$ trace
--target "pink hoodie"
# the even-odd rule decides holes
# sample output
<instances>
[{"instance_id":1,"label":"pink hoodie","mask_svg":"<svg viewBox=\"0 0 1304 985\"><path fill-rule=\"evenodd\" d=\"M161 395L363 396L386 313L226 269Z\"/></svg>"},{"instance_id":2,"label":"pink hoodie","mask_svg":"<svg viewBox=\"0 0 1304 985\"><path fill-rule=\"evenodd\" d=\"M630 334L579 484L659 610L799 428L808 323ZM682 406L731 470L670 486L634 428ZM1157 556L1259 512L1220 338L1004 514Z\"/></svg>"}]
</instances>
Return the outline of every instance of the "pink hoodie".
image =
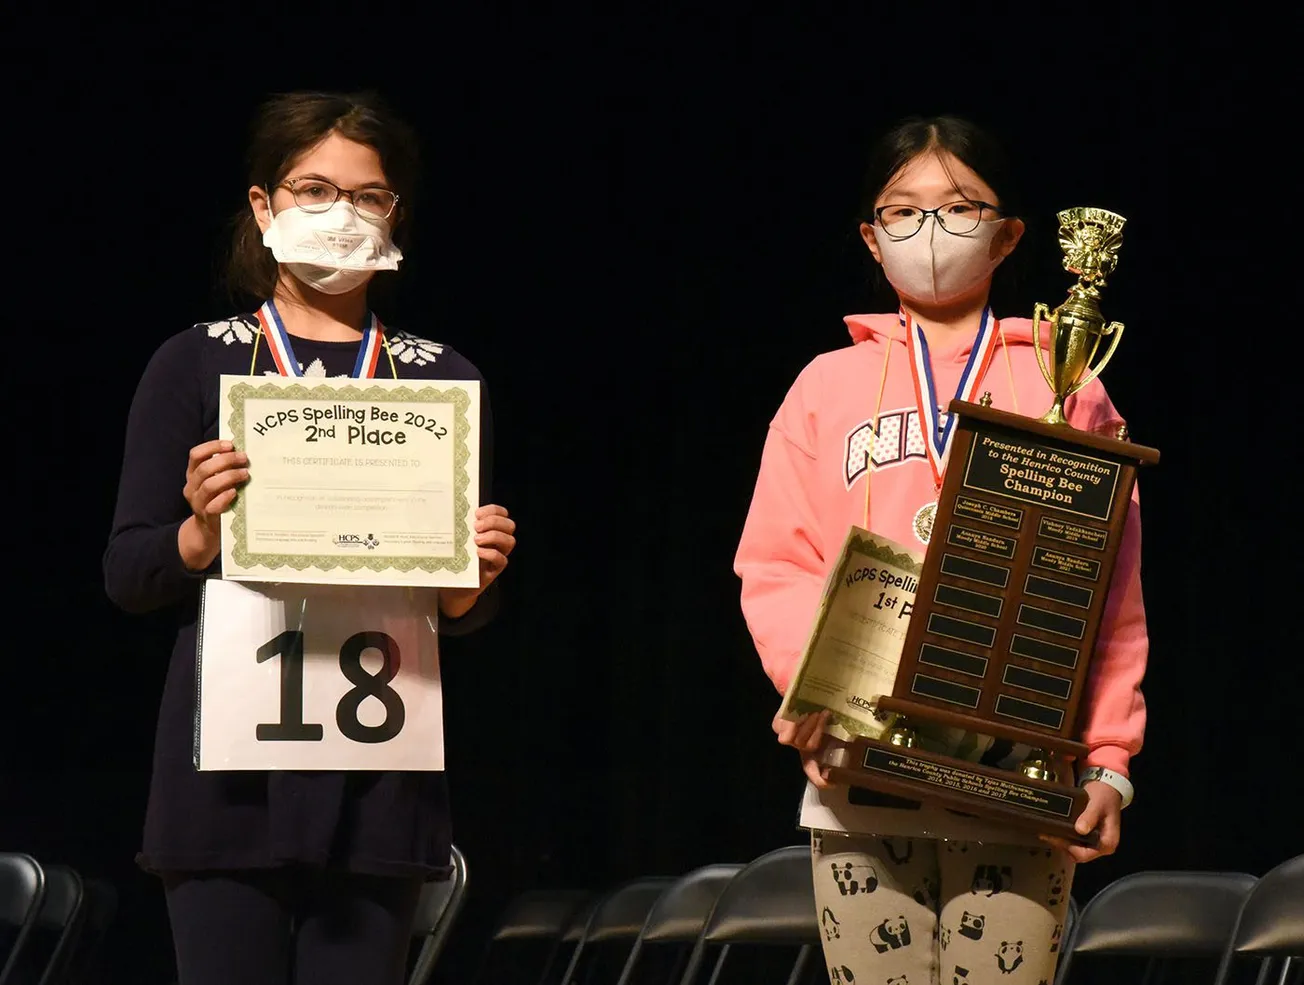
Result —
<instances>
[{"instance_id":1,"label":"pink hoodie","mask_svg":"<svg viewBox=\"0 0 1304 985\"><path fill-rule=\"evenodd\" d=\"M736 557L735 570L742 581L742 609L765 670L780 692L785 692L806 643L828 572L851 524L864 525L864 466L885 354L891 352L880 414L880 437L875 445L869 529L922 551L911 522L918 508L936 498L932 473L924 451L904 333L895 314L846 317L855 345L818 356L801 372L770 425L754 495ZM1126 774L1130 757L1142 748L1146 707L1140 689L1147 659L1148 643L1140 577L1140 517L1135 490L1083 701L1084 742L1091 748L1085 762ZM1050 407L1051 395L1036 362L1030 319L1003 319L1000 324L1007 347L998 346L976 393L990 392L993 407L1038 417ZM1098 379L1065 402L1072 426L1112 436L1123 422ZM936 392L943 410L955 392L972 344L972 336L947 348L929 345ZM1011 374L1018 402L1011 400Z\"/></svg>"}]
</instances>

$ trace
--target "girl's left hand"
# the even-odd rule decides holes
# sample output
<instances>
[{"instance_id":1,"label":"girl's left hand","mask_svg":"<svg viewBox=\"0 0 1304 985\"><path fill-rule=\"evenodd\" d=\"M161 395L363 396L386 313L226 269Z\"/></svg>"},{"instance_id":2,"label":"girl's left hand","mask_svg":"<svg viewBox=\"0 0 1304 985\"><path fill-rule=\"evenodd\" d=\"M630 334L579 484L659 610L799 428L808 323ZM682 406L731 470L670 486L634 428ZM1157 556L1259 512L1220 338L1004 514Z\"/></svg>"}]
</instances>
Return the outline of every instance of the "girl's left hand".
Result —
<instances>
[{"instance_id":1,"label":"girl's left hand","mask_svg":"<svg viewBox=\"0 0 1304 985\"><path fill-rule=\"evenodd\" d=\"M1088 794L1088 803L1075 824L1076 832L1086 834L1096 829L1100 832L1096 848L1072 844L1062 839L1046 835L1041 836L1042 840L1062 849L1078 863L1084 863L1112 853L1117 849L1120 837L1122 796L1114 787L1099 781L1090 781L1082 787Z\"/></svg>"},{"instance_id":2,"label":"girl's left hand","mask_svg":"<svg viewBox=\"0 0 1304 985\"><path fill-rule=\"evenodd\" d=\"M485 505L476 510L475 529L475 541L479 558L480 584L476 589L445 589L440 591L440 608L443 614L451 618L458 618L470 610L478 598L506 568L508 559L516 544L515 532L516 526L505 507L497 505Z\"/></svg>"}]
</instances>

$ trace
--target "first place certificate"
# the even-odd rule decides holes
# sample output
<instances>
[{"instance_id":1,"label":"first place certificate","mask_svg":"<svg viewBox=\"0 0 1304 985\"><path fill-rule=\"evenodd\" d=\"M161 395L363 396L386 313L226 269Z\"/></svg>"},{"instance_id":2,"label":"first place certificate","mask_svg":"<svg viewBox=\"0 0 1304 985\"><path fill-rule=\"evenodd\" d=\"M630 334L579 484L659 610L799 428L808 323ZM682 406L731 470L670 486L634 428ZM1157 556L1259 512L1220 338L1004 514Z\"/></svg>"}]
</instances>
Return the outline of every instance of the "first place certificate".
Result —
<instances>
[{"instance_id":1,"label":"first place certificate","mask_svg":"<svg viewBox=\"0 0 1304 985\"><path fill-rule=\"evenodd\" d=\"M859 736L878 739L887 729L887 719L877 713L877 698L892 693L925 556L867 530L852 526L829 576L808 644L782 702L780 716L793 722L810 713L832 712L825 733L845 742Z\"/></svg>"},{"instance_id":2,"label":"first place certificate","mask_svg":"<svg viewBox=\"0 0 1304 985\"><path fill-rule=\"evenodd\" d=\"M219 435L248 455L250 478L222 518L222 575L224 579L267 582L460 588L479 586L479 562L474 540L474 515L479 503L480 394L479 381L313 379L222 375L221 379Z\"/></svg>"}]
</instances>

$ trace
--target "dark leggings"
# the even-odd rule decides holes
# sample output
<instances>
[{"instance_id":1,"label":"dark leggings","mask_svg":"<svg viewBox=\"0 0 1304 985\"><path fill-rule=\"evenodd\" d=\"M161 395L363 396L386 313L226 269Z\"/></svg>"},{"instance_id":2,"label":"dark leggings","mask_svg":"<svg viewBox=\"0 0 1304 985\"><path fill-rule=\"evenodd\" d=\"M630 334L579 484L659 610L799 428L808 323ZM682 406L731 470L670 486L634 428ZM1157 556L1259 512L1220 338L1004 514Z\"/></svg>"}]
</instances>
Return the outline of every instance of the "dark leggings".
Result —
<instances>
[{"instance_id":1,"label":"dark leggings","mask_svg":"<svg viewBox=\"0 0 1304 985\"><path fill-rule=\"evenodd\" d=\"M420 881L334 873L274 871L165 875L164 883L181 985L403 985L414 917L421 888Z\"/></svg>"}]
</instances>

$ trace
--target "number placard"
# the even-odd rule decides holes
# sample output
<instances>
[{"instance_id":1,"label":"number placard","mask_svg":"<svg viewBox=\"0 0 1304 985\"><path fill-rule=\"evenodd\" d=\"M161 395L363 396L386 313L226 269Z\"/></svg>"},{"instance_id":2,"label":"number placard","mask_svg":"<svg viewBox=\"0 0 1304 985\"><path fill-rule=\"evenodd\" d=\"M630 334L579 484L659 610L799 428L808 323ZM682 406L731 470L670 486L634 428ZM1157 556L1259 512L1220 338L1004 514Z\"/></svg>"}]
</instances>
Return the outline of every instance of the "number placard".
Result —
<instances>
[{"instance_id":1,"label":"number placard","mask_svg":"<svg viewBox=\"0 0 1304 985\"><path fill-rule=\"evenodd\" d=\"M440 770L444 769L442 697L437 638L437 591L400 588L251 584L212 578L204 584L197 653L198 697L196 711L195 760L198 770Z\"/></svg>"}]
</instances>

